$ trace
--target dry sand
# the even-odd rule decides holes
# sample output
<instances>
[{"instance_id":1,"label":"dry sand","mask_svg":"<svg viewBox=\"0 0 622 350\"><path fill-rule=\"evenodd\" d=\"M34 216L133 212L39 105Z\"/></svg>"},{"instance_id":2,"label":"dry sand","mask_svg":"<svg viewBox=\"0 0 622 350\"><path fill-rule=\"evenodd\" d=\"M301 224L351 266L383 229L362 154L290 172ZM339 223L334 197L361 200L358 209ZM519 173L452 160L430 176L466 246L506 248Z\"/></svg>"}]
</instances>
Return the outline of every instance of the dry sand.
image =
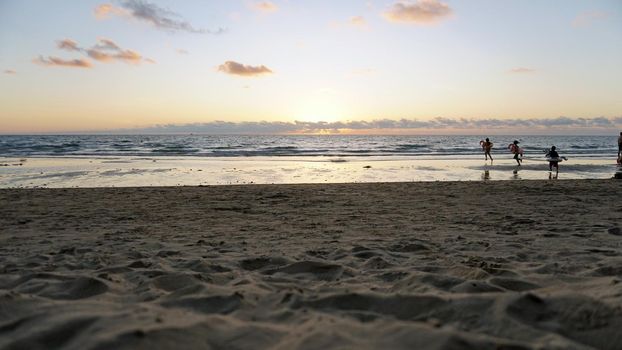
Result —
<instances>
[{"instance_id":1,"label":"dry sand","mask_svg":"<svg viewBox=\"0 0 622 350\"><path fill-rule=\"evenodd\" d=\"M365 349L622 349L622 205L620 201L622 182L612 180L419 183L136 188L0 190L0 349Z\"/></svg>"}]
</instances>

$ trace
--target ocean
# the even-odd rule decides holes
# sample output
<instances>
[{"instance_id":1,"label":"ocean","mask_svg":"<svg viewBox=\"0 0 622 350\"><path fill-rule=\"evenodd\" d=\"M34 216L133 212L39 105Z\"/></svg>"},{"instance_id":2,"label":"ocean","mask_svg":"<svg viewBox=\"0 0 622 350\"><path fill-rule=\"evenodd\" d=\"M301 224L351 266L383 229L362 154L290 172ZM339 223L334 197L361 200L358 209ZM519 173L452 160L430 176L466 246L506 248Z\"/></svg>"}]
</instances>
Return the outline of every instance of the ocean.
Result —
<instances>
[{"instance_id":1,"label":"ocean","mask_svg":"<svg viewBox=\"0 0 622 350\"><path fill-rule=\"evenodd\" d=\"M59 135L57 136L0 136L0 155L7 157L47 157L70 156L78 157L121 156L159 157L174 156L219 157L288 156L301 156L316 157L320 156L357 157L373 156L444 157L479 157L482 153L478 142L485 137L469 136L357 136L327 135L247 136L173 135ZM615 156L617 152L617 136L495 136L490 139L495 145L493 151L503 153L512 140L519 140L527 156L539 156L554 144L560 153L569 157L608 157Z\"/></svg>"},{"instance_id":2,"label":"ocean","mask_svg":"<svg viewBox=\"0 0 622 350\"><path fill-rule=\"evenodd\" d=\"M469 136L356 136L334 135L256 136L160 135L55 135L17 136L0 136L0 188L27 187L102 187L135 186L185 186L210 185L422 181L478 181L544 179L600 179L613 177L620 169L616 164L617 136L492 136L494 162L485 161L479 142L485 137ZM560 173L550 173L544 154L553 144L557 147L559 154L569 159L560 164ZM506 146L517 139L524 150L524 160L521 166L517 166Z\"/></svg>"}]
</instances>

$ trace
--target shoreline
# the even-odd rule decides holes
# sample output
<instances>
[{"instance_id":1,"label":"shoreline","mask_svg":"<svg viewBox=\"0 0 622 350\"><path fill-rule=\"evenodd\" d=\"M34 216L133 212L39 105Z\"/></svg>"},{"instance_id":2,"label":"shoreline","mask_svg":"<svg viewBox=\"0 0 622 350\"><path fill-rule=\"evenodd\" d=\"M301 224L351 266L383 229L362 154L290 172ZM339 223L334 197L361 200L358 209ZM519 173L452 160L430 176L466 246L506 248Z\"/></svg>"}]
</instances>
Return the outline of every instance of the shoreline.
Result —
<instances>
[{"instance_id":1,"label":"shoreline","mask_svg":"<svg viewBox=\"0 0 622 350\"><path fill-rule=\"evenodd\" d=\"M116 157L112 158L29 158L0 168L0 188L39 187L67 188L74 187L113 187L202 185L314 183L360 183L395 182L501 180L547 179L549 174L547 162L543 159L527 160L518 168L512 159L499 158L492 164L481 159L411 159L374 157L353 159L327 157L320 159L311 159L298 157L218 158L174 158L168 157L152 158ZM560 164L559 179L610 179L621 169L610 159L575 158Z\"/></svg>"},{"instance_id":2,"label":"shoreline","mask_svg":"<svg viewBox=\"0 0 622 350\"><path fill-rule=\"evenodd\" d=\"M54 340L61 349L171 349L183 347L306 349L358 348L433 349L464 348L491 349L619 349L622 345L622 269L622 204L618 201L622 182L611 180L567 180L561 181L527 181L307 184L235 186L38 189L1 189L0 196L0 303L1 348L38 348Z\"/></svg>"}]
</instances>

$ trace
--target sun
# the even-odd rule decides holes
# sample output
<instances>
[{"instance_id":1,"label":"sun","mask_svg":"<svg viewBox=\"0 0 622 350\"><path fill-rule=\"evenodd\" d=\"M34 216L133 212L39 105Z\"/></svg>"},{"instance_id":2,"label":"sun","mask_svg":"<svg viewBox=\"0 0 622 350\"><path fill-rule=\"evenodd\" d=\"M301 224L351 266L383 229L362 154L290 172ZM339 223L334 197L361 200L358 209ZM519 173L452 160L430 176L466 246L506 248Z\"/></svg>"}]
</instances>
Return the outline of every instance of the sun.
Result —
<instances>
[{"instance_id":1,"label":"sun","mask_svg":"<svg viewBox=\"0 0 622 350\"><path fill-rule=\"evenodd\" d=\"M297 121L314 122L314 123L321 122L336 122L343 119L345 111L345 107L338 97L333 95L324 94L319 96L316 95L304 100L296 109L294 115Z\"/></svg>"}]
</instances>

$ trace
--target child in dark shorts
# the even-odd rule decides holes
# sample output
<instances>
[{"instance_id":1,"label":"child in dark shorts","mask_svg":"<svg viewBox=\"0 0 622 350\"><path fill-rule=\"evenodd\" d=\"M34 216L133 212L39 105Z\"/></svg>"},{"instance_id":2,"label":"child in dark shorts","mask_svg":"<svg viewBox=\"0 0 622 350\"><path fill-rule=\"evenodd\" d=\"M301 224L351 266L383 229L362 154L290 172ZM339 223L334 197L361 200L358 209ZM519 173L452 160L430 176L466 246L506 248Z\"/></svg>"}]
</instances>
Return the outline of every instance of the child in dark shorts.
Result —
<instances>
[{"instance_id":1,"label":"child in dark shorts","mask_svg":"<svg viewBox=\"0 0 622 350\"><path fill-rule=\"evenodd\" d=\"M551 172L553 167L557 168L556 169L556 172L559 172L559 159L560 157L557 151L555 146L552 146L550 150L547 152L546 157L550 158L549 165L549 169Z\"/></svg>"},{"instance_id":2,"label":"child in dark shorts","mask_svg":"<svg viewBox=\"0 0 622 350\"><path fill-rule=\"evenodd\" d=\"M520 153L522 152L519 146L518 147L519 141L515 140L514 142L508 145L508 148L514 155L513 159L515 159L519 167L520 165L521 167L522 158L519 156L523 155Z\"/></svg>"}]
</instances>

